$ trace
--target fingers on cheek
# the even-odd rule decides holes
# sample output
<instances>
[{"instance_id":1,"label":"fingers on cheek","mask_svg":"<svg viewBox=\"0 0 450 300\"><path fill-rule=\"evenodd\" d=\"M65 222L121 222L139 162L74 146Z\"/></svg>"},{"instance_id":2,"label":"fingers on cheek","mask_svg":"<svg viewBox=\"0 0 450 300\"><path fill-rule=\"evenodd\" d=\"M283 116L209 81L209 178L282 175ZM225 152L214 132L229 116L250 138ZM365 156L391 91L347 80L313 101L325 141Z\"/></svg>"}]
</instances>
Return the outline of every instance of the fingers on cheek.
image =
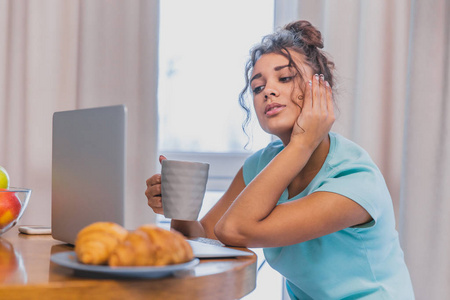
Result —
<instances>
[{"instance_id":1,"label":"fingers on cheek","mask_svg":"<svg viewBox=\"0 0 450 300\"><path fill-rule=\"evenodd\" d=\"M321 80L319 78L316 82L314 90L314 97L318 100L320 100L320 98L323 94L324 90L323 89L323 85Z\"/></svg>"},{"instance_id":2,"label":"fingers on cheek","mask_svg":"<svg viewBox=\"0 0 450 300\"><path fill-rule=\"evenodd\" d=\"M327 102L328 100L329 104L332 104L333 99L332 90L332 89L328 82L326 82L326 90Z\"/></svg>"},{"instance_id":3,"label":"fingers on cheek","mask_svg":"<svg viewBox=\"0 0 450 300\"><path fill-rule=\"evenodd\" d=\"M306 97L307 99L305 100L311 100L313 96L313 82L310 80L308 83L307 88Z\"/></svg>"},{"instance_id":4,"label":"fingers on cheek","mask_svg":"<svg viewBox=\"0 0 450 300\"><path fill-rule=\"evenodd\" d=\"M325 81L324 84L325 90L328 96L329 93L330 95L331 93L331 87L328 81Z\"/></svg>"},{"instance_id":5,"label":"fingers on cheek","mask_svg":"<svg viewBox=\"0 0 450 300\"><path fill-rule=\"evenodd\" d=\"M317 92L319 84L319 81L316 76L313 76L312 83L312 91L314 95Z\"/></svg>"},{"instance_id":6,"label":"fingers on cheek","mask_svg":"<svg viewBox=\"0 0 450 300\"><path fill-rule=\"evenodd\" d=\"M326 94L326 82L323 74L321 74L320 73L319 78L317 81L317 89L320 96L322 96Z\"/></svg>"}]
</instances>

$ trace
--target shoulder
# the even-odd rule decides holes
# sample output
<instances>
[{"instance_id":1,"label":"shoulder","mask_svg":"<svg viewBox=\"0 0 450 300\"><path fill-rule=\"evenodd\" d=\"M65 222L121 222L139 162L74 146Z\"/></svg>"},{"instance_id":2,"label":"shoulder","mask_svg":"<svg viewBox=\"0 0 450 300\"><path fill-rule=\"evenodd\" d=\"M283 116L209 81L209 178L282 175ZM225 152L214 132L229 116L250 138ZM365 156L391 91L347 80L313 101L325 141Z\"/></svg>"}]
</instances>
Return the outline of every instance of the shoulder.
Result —
<instances>
[{"instance_id":1,"label":"shoulder","mask_svg":"<svg viewBox=\"0 0 450 300\"><path fill-rule=\"evenodd\" d=\"M337 134L330 134L330 138L335 140L330 143L335 146L330 147L329 158L326 163L326 171L317 183L315 191L323 191L336 193L344 196L356 202L366 209L375 221L385 206L390 205L391 199L383 175L371 158L369 154L361 147L355 143Z\"/></svg>"},{"instance_id":2,"label":"shoulder","mask_svg":"<svg viewBox=\"0 0 450 300\"><path fill-rule=\"evenodd\" d=\"M363 184L367 187L373 187L373 185L385 185L384 178L381 172L366 150L354 142L336 133L331 133L330 137L332 140L330 148L329 156L326 161L326 177L338 179L340 183L347 182L352 185L356 182Z\"/></svg>"},{"instance_id":3,"label":"shoulder","mask_svg":"<svg viewBox=\"0 0 450 300\"><path fill-rule=\"evenodd\" d=\"M350 168L355 169L355 171L361 171L370 169L373 172L378 173L379 171L377 166L370 156L368 152L356 143L346 138L339 134L335 133L330 133L331 145L330 149L329 158L327 161L328 167L336 171L342 170Z\"/></svg>"},{"instance_id":4,"label":"shoulder","mask_svg":"<svg viewBox=\"0 0 450 300\"><path fill-rule=\"evenodd\" d=\"M334 150L337 154L346 156L350 156L354 158L356 157L357 158L361 157L362 158L371 160L370 156L366 150L359 145L353 141L337 133L331 132L330 133L330 139L334 139Z\"/></svg>"}]
</instances>

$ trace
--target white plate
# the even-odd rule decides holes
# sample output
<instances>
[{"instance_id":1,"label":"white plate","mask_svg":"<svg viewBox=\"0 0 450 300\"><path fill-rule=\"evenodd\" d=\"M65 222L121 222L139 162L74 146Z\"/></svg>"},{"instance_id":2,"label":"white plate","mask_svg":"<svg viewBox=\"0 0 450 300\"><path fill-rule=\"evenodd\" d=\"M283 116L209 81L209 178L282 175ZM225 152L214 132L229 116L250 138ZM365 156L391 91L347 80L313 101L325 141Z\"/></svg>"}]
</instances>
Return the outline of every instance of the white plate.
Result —
<instances>
[{"instance_id":1,"label":"white plate","mask_svg":"<svg viewBox=\"0 0 450 300\"><path fill-rule=\"evenodd\" d=\"M71 251L67 252L62 252L51 255L51 261L61 266L70 268L76 271L80 271L88 275L122 277L159 278L171 275L175 272L183 270L187 270L199 264L199 259L194 259L190 262L179 264L163 266L135 267L113 267L102 265L93 265L83 264L77 261L75 252Z\"/></svg>"}]
</instances>

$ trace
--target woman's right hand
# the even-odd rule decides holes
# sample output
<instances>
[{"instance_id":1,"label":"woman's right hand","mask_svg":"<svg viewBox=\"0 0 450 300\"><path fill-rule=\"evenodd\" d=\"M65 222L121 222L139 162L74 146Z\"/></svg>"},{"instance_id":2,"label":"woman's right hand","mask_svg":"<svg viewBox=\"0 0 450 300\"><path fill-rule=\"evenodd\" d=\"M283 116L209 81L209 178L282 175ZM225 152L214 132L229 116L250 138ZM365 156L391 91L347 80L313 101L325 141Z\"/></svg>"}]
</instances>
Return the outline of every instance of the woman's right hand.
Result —
<instances>
[{"instance_id":1,"label":"woman's right hand","mask_svg":"<svg viewBox=\"0 0 450 300\"><path fill-rule=\"evenodd\" d=\"M324 79L323 75L319 75L315 74L307 86L301 112L294 126L291 137L291 141L300 139L304 143L307 145L311 145L314 150L317 147L323 139L327 137L335 120L334 107L332 95L332 90L329 84Z\"/></svg>"},{"instance_id":2,"label":"woman's right hand","mask_svg":"<svg viewBox=\"0 0 450 300\"><path fill-rule=\"evenodd\" d=\"M162 205L161 194L161 174L156 174L146 180L147 190L146 188L145 194L148 200L148 206L150 206L155 213L160 214L164 214ZM161 155L159 158L160 163L167 158Z\"/></svg>"}]
</instances>

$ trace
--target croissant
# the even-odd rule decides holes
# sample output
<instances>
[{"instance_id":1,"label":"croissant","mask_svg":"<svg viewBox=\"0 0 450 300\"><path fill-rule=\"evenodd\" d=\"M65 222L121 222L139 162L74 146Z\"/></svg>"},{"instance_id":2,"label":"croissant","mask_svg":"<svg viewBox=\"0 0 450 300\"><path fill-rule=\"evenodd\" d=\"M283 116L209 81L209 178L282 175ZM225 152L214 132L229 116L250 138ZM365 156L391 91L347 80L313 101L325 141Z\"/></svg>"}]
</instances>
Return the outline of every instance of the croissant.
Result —
<instances>
[{"instance_id":1,"label":"croissant","mask_svg":"<svg viewBox=\"0 0 450 300\"><path fill-rule=\"evenodd\" d=\"M97 265L106 264L112 252L117 246L120 243L124 240L128 233L128 231L120 225L112 222L97 222L83 228L78 234L75 243L75 252L78 260L83 263L88 264Z\"/></svg>"},{"instance_id":2,"label":"croissant","mask_svg":"<svg viewBox=\"0 0 450 300\"><path fill-rule=\"evenodd\" d=\"M191 247L180 232L172 230L171 231L152 225L142 225L133 232L130 232L123 242L117 246L111 255L108 264L111 266L162 266L187 262L193 259L193 252Z\"/></svg>"}]
</instances>

